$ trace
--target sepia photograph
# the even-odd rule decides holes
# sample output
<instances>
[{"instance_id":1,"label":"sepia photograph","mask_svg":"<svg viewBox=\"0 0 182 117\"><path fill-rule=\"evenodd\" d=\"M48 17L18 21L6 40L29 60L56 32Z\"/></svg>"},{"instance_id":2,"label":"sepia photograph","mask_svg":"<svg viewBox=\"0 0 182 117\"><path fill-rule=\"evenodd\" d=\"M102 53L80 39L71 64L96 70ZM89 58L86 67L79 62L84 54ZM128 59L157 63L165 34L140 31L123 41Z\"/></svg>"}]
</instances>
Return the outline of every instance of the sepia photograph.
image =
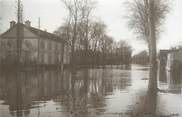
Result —
<instances>
[{"instance_id":1,"label":"sepia photograph","mask_svg":"<svg viewBox=\"0 0 182 117\"><path fill-rule=\"evenodd\" d=\"M0 0L0 117L182 117L182 0Z\"/></svg>"}]
</instances>

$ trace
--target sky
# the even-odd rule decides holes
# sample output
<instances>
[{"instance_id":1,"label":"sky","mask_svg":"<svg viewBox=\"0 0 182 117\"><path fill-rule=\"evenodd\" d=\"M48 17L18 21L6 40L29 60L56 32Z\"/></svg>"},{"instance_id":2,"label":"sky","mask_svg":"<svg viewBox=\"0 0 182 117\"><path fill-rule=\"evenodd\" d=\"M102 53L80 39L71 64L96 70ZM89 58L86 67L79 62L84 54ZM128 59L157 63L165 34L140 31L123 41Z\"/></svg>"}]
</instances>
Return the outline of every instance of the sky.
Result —
<instances>
[{"instance_id":1,"label":"sky","mask_svg":"<svg viewBox=\"0 0 182 117\"><path fill-rule=\"evenodd\" d=\"M136 38L137 37L135 33L134 34L132 30L128 29L127 22L125 18L124 17L127 13L127 9L125 3L125 2L129 0L94 0L97 2L96 7L94 10L94 18L104 21L107 26L107 31L108 35L113 37L114 39L118 41L120 40L124 40L131 44L134 51L134 54L139 52L147 48L146 44L141 40ZM61 0L23 0L24 9L23 16L24 21L29 20L32 22L32 26L34 27L38 27L38 19L40 16L41 22L41 29L44 30L46 29L48 32L52 32L62 25L66 17L67 13L64 6L61 2ZM158 49L167 49L173 46L182 44L182 0L170 0L172 1L170 5L171 9L170 8L170 13L167 15L166 20L164 24L162 29L163 29L160 35L160 39L157 43L158 47ZM0 30L1 33L5 31L9 28L9 23L10 21L15 20L16 22L16 10L17 8L16 3L17 5L16 0L0 0L0 16L2 19Z\"/></svg>"}]
</instances>

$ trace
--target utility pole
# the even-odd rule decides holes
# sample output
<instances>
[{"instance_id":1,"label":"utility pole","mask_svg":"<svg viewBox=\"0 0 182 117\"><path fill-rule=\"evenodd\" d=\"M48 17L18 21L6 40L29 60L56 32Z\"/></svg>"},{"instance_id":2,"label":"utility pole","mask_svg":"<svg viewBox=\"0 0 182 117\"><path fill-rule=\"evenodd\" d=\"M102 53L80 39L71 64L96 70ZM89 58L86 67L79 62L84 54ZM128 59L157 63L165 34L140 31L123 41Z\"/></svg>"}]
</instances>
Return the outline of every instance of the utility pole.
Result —
<instances>
[{"instance_id":1,"label":"utility pole","mask_svg":"<svg viewBox=\"0 0 182 117\"><path fill-rule=\"evenodd\" d=\"M19 65L20 54L19 50L20 46L19 41L20 43L20 24L19 26L20 22L20 0L18 0L18 4L16 5L18 5L17 12L17 64Z\"/></svg>"},{"instance_id":2,"label":"utility pole","mask_svg":"<svg viewBox=\"0 0 182 117\"><path fill-rule=\"evenodd\" d=\"M18 7L17 11L18 9L17 14L17 22L19 25L20 21L20 0L18 0Z\"/></svg>"},{"instance_id":3,"label":"utility pole","mask_svg":"<svg viewBox=\"0 0 182 117\"><path fill-rule=\"evenodd\" d=\"M38 29L40 29L40 16L38 19Z\"/></svg>"},{"instance_id":4,"label":"utility pole","mask_svg":"<svg viewBox=\"0 0 182 117\"><path fill-rule=\"evenodd\" d=\"M38 55L37 60L38 58L37 63L37 68L41 63L42 65L40 58L40 38L38 38ZM38 29L40 30L40 16L38 19ZM40 31L38 32L40 33Z\"/></svg>"},{"instance_id":5,"label":"utility pole","mask_svg":"<svg viewBox=\"0 0 182 117\"><path fill-rule=\"evenodd\" d=\"M20 8L23 6L21 6L21 2L22 1L18 0L17 7L18 5L17 12L17 64L19 65L20 64L21 50L21 42L22 40L21 41L23 31L21 26L22 20L22 10L24 9Z\"/></svg>"}]
</instances>

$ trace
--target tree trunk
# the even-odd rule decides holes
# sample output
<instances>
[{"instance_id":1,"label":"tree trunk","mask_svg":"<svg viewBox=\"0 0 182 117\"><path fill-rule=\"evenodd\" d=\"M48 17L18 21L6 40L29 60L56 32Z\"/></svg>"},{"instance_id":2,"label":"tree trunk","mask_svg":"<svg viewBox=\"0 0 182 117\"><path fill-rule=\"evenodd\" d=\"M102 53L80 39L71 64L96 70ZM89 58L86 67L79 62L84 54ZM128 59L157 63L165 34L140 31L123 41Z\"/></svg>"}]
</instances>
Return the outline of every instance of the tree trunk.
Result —
<instances>
[{"instance_id":1,"label":"tree trunk","mask_svg":"<svg viewBox=\"0 0 182 117\"><path fill-rule=\"evenodd\" d=\"M86 32L85 41L85 56L84 61L87 66L89 64L88 57L89 59L88 54L88 48L89 44L88 35L89 31L88 33L88 24L89 26L88 22L89 24L88 15L86 21L86 25L85 34Z\"/></svg>"},{"instance_id":2,"label":"tree trunk","mask_svg":"<svg viewBox=\"0 0 182 117\"><path fill-rule=\"evenodd\" d=\"M74 69L75 63L75 42L77 38L77 13L74 19L74 22L73 35L71 46L71 65L72 69Z\"/></svg>"},{"instance_id":3,"label":"tree trunk","mask_svg":"<svg viewBox=\"0 0 182 117\"><path fill-rule=\"evenodd\" d=\"M150 58L150 72L149 87L148 87L150 92L152 93L156 93L157 91L157 68L156 53L157 53L156 50L156 39L155 20L154 22L155 18L154 20L155 16L153 8L154 10L154 0L150 0L149 3L149 48L150 56L149 54Z\"/></svg>"}]
</instances>

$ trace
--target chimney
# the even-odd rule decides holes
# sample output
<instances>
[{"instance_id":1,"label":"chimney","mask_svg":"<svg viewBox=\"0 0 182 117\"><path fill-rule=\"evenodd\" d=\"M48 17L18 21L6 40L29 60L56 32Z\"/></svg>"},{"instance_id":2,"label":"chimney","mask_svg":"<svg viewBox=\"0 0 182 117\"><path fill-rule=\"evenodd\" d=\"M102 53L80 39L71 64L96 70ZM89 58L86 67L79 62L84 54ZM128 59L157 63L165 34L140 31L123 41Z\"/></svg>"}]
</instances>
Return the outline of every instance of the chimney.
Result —
<instances>
[{"instance_id":1,"label":"chimney","mask_svg":"<svg viewBox=\"0 0 182 117\"><path fill-rule=\"evenodd\" d=\"M27 27L31 27L31 23L28 19L26 22L25 20L25 24Z\"/></svg>"},{"instance_id":2,"label":"chimney","mask_svg":"<svg viewBox=\"0 0 182 117\"><path fill-rule=\"evenodd\" d=\"M11 21L10 24L10 28L11 28L17 23L15 21Z\"/></svg>"}]
</instances>

